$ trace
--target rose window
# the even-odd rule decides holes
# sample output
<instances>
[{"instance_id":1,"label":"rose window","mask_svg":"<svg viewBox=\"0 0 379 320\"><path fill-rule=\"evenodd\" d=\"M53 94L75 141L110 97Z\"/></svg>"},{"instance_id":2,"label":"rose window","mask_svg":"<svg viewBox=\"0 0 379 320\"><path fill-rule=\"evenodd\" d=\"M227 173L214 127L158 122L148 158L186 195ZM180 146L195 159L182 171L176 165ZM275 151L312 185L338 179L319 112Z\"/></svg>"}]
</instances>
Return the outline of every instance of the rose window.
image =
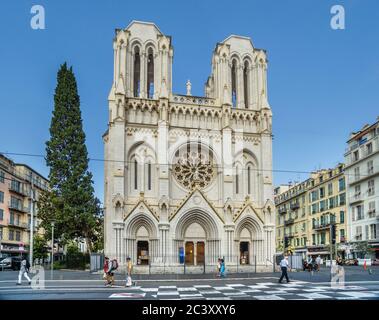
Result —
<instances>
[{"instance_id":1,"label":"rose window","mask_svg":"<svg viewBox=\"0 0 379 320\"><path fill-rule=\"evenodd\" d=\"M199 186L200 188L204 188L212 182L214 174L214 166L210 158L206 156L200 152L194 151L189 151L191 152L186 152L178 158L173 168L173 172L175 177L181 185L188 189L192 189L196 186Z\"/></svg>"}]
</instances>

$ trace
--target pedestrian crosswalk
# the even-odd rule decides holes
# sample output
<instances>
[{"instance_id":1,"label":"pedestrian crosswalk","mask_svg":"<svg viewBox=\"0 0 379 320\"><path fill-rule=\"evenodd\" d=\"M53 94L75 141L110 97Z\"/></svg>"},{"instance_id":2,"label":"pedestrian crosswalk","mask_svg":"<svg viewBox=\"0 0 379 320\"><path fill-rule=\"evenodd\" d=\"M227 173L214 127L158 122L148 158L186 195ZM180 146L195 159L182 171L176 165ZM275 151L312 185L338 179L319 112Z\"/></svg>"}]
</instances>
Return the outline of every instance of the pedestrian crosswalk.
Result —
<instances>
[{"instance_id":1,"label":"pedestrian crosswalk","mask_svg":"<svg viewBox=\"0 0 379 320\"><path fill-rule=\"evenodd\" d=\"M176 285L151 287L135 286L124 292L135 295L142 294L144 299L175 300L193 299L194 300L239 300L243 299L266 300L324 300L375 299L379 299L379 290L372 290L364 286L354 286L334 287L302 281L293 281L289 283L280 284L276 282L263 282L250 285L239 283L233 283L213 286L211 285L174 286ZM123 296L119 293L113 294L108 298L122 298L127 299L136 296Z\"/></svg>"}]
</instances>

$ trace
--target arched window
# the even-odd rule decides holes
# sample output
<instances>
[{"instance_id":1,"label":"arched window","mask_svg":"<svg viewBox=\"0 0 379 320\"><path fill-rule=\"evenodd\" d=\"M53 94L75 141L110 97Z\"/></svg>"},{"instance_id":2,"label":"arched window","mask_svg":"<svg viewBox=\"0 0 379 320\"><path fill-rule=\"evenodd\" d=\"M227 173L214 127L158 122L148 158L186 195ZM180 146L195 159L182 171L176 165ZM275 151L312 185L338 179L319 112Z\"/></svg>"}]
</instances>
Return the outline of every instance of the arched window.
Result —
<instances>
[{"instance_id":1,"label":"arched window","mask_svg":"<svg viewBox=\"0 0 379 320\"><path fill-rule=\"evenodd\" d=\"M152 174L151 163L150 161L147 165L147 190L152 190Z\"/></svg>"},{"instance_id":2,"label":"arched window","mask_svg":"<svg viewBox=\"0 0 379 320\"><path fill-rule=\"evenodd\" d=\"M133 89L134 97L139 97L140 89L140 52L139 47L136 46L135 48L134 55L134 66L133 85Z\"/></svg>"},{"instance_id":3,"label":"arched window","mask_svg":"<svg viewBox=\"0 0 379 320\"><path fill-rule=\"evenodd\" d=\"M136 158L134 161L134 189L137 190L138 190L138 164Z\"/></svg>"},{"instance_id":4,"label":"arched window","mask_svg":"<svg viewBox=\"0 0 379 320\"><path fill-rule=\"evenodd\" d=\"M149 98L153 98L154 90L154 60L153 51L151 47L148 51L147 64L147 97Z\"/></svg>"},{"instance_id":5,"label":"arched window","mask_svg":"<svg viewBox=\"0 0 379 320\"><path fill-rule=\"evenodd\" d=\"M237 67L236 65L237 63L235 59L233 59L232 64L231 73L232 91L232 104L235 108L236 105L237 93L236 89L237 87Z\"/></svg>"},{"instance_id":6,"label":"arched window","mask_svg":"<svg viewBox=\"0 0 379 320\"><path fill-rule=\"evenodd\" d=\"M249 88L249 78L248 80L249 73L248 75L249 69L249 65L248 61L245 61L244 66L243 73L244 91L244 98L245 108L248 108L249 104L249 96L248 92Z\"/></svg>"},{"instance_id":7,"label":"arched window","mask_svg":"<svg viewBox=\"0 0 379 320\"><path fill-rule=\"evenodd\" d=\"M240 172L239 172L240 170L238 165L236 168L235 185L236 183L235 188L236 194L239 194L240 190L240 184L239 186L240 182L239 180L240 176L239 178Z\"/></svg>"},{"instance_id":8,"label":"arched window","mask_svg":"<svg viewBox=\"0 0 379 320\"><path fill-rule=\"evenodd\" d=\"M252 167L248 166L247 171L247 178L248 182L247 180L248 190L248 194L251 194L251 168Z\"/></svg>"}]
</instances>

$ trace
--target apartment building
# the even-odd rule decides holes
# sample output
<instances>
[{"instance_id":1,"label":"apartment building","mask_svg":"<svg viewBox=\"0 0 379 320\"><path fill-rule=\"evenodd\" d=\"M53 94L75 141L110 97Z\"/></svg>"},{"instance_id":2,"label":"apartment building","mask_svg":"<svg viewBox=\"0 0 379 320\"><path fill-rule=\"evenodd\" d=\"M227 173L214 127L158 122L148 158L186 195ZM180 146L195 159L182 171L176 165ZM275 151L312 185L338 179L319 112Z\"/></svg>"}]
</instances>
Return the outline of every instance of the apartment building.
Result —
<instances>
[{"instance_id":1,"label":"apartment building","mask_svg":"<svg viewBox=\"0 0 379 320\"><path fill-rule=\"evenodd\" d=\"M14 163L14 162L0 153L0 256L27 254L29 251L31 220L32 213L34 218L34 231L38 231L38 221L36 217L37 211L37 207L36 202L38 201L41 191L48 187L48 180L36 171L27 165Z\"/></svg>"},{"instance_id":2,"label":"apartment building","mask_svg":"<svg viewBox=\"0 0 379 320\"><path fill-rule=\"evenodd\" d=\"M349 236L353 244L367 241L371 248L374 257L379 258L379 174L379 116L376 121L370 125L366 125L360 130L351 134L350 138L347 142L347 147L345 155L347 186L349 218ZM363 258L364 253L353 249L352 256Z\"/></svg>"},{"instance_id":3,"label":"apartment building","mask_svg":"<svg viewBox=\"0 0 379 320\"><path fill-rule=\"evenodd\" d=\"M330 232L330 227L333 223L336 227L336 245L333 246L333 254L337 251L340 256L344 258L349 251L347 244L346 193L346 185L344 173L344 164L338 164L335 168L329 169L323 169L311 174L310 178L300 183L286 186L281 186L275 189L275 198L277 222L276 245L278 252L285 251L289 248L295 253L301 253L304 257L308 255L319 255L324 258L329 258L331 245Z\"/></svg>"}]
</instances>

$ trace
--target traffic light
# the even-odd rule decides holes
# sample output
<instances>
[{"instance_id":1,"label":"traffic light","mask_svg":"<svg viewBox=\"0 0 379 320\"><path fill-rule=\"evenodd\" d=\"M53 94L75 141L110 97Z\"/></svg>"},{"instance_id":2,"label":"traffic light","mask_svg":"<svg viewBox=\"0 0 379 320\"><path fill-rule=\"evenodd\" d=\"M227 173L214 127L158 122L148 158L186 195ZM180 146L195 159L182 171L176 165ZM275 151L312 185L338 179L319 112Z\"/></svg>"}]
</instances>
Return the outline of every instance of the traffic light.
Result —
<instances>
[{"instance_id":1,"label":"traffic light","mask_svg":"<svg viewBox=\"0 0 379 320\"><path fill-rule=\"evenodd\" d=\"M334 244L336 243L336 224L332 224L331 227L331 243Z\"/></svg>"}]
</instances>

